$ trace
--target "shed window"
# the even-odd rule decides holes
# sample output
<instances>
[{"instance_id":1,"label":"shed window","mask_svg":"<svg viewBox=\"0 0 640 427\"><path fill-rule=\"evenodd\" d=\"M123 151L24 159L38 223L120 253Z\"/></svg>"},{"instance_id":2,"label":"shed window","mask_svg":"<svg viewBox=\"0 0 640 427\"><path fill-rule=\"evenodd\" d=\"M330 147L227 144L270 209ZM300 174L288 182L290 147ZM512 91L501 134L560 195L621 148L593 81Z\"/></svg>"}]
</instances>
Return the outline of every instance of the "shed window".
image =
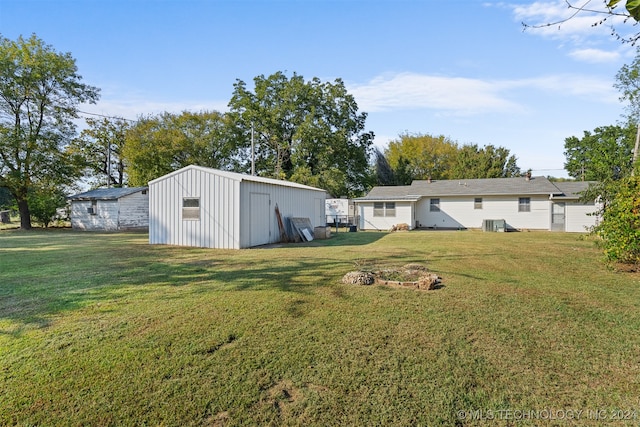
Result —
<instances>
[{"instance_id":1,"label":"shed window","mask_svg":"<svg viewBox=\"0 0 640 427\"><path fill-rule=\"evenodd\" d=\"M395 217L396 215L395 206L395 202L374 202L373 207L373 217Z\"/></svg>"},{"instance_id":2,"label":"shed window","mask_svg":"<svg viewBox=\"0 0 640 427\"><path fill-rule=\"evenodd\" d=\"M182 220L200 220L200 198L183 198L182 207Z\"/></svg>"},{"instance_id":3,"label":"shed window","mask_svg":"<svg viewBox=\"0 0 640 427\"><path fill-rule=\"evenodd\" d=\"M430 211L433 212L440 212L440 199L438 198L433 198L431 199L430 200Z\"/></svg>"},{"instance_id":4,"label":"shed window","mask_svg":"<svg viewBox=\"0 0 640 427\"><path fill-rule=\"evenodd\" d=\"M97 213L97 200L92 200L91 203L91 207L87 208L87 210L88 214L92 215L96 215Z\"/></svg>"},{"instance_id":5,"label":"shed window","mask_svg":"<svg viewBox=\"0 0 640 427\"><path fill-rule=\"evenodd\" d=\"M518 209L519 212L530 212L531 208L530 203L530 198L526 197L521 197L523 198L519 198L519 202Z\"/></svg>"},{"instance_id":6,"label":"shed window","mask_svg":"<svg viewBox=\"0 0 640 427\"><path fill-rule=\"evenodd\" d=\"M483 198L475 198L474 201L474 209L482 209Z\"/></svg>"}]
</instances>

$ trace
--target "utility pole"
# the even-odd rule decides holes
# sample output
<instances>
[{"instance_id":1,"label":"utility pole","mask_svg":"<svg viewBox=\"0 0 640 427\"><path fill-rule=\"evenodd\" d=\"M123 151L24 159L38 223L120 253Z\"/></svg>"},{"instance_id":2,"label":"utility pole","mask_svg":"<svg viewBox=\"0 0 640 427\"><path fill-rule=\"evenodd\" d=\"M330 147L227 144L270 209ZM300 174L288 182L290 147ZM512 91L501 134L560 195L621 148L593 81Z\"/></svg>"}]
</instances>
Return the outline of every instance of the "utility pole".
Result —
<instances>
[{"instance_id":1,"label":"utility pole","mask_svg":"<svg viewBox=\"0 0 640 427\"><path fill-rule=\"evenodd\" d=\"M251 175L255 177L255 161L254 142L254 126L252 121L251 126Z\"/></svg>"},{"instance_id":2,"label":"utility pole","mask_svg":"<svg viewBox=\"0 0 640 427\"><path fill-rule=\"evenodd\" d=\"M634 152L633 150L632 167L631 176L635 176L635 169L636 163L638 156L638 152L640 144L640 122L638 125L635 143Z\"/></svg>"}]
</instances>

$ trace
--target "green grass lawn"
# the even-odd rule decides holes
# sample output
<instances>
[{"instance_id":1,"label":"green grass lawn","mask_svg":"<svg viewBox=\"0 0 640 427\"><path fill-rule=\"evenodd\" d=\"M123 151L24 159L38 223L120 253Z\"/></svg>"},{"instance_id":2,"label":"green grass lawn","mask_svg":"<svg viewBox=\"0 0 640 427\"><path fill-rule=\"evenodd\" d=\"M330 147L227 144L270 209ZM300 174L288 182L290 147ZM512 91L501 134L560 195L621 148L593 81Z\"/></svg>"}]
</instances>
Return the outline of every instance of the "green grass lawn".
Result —
<instances>
[{"instance_id":1,"label":"green grass lawn","mask_svg":"<svg viewBox=\"0 0 640 427\"><path fill-rule=\"evenodd\" d=\"M109 234L50 231L0 231L0 425L123 425L202 426L233 425L493 425L497 416L499 425L594 425L620 417L609 425L639 425L640 421L640 275L607 270L594 243L583 236L561 233L403 232L390 234L369 232L341 233L325 241L235 251L148 245L144 233ZM346 272L363 268L393 267L422 262L444 279L441 289L427 291L379 286L342 285L339 280Z\"/></svg>"}]
</instances>

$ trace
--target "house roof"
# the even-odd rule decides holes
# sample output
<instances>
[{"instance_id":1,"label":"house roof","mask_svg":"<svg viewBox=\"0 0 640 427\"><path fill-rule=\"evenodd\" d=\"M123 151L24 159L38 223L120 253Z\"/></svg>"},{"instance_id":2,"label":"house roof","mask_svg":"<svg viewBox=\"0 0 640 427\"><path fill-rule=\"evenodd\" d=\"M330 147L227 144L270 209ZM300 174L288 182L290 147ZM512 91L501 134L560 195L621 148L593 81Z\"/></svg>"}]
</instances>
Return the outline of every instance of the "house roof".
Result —
<instances>
[{"instance_id":1,"label":"house roof","mask_svg":"<svg viewBox=\"0 0 640 427\"><path fill-rule=\"evenodd\" d=\"M199 170L203 172L228 178L240 182L245 181L262 183L303 189L326 192L326 190L293 182L243 174L211 168L203 167L195 165L190 165L153 180L148 183L151 184L155 183L179 174L189 169Z\"/></svg>"},{"instance_id":2,"label":"house roof","mask_svg":"<svg viewBox=\"0 0 640 427\"><path fill-rule=\"evenodd\" d=\"M122 197L130 195L147 189L149 187L143 187L115 188L104 188L96 189L81 193L76 194L68 197L69 200L116 200Z\"/></svg>"},{"instance_id":3,"label":"house roof","mask_svg":"<svg viewBox=\"0 0 640 427\"><path fill-rule=\"evenodd\" d=\"M554 199L579 199L584 191L588 189L589 186L598 183L595 181L568 181L564 182L555 182L554 184L561 190L562 194L561 196L554 196Z\"/></svg>"},{"instance_id":4,"label":"house roof","mask_svg":"<svg viewBox=\"0 0 640 427\"><path fill-rule=\"evenodd\" d=\"M423 197L472 196L483 196L518 195L522 196L537 195L545 195L556 198L580 198L576 193L587 188L589 183L573 182L554 183L542 176L528 178L523 177L507 178L469 179L451 180L414 180L410 186L387 186L375 187L364 197L356 199L356 201L372 201L381 200L416 201Z\"/></svg>"}]
</instances>

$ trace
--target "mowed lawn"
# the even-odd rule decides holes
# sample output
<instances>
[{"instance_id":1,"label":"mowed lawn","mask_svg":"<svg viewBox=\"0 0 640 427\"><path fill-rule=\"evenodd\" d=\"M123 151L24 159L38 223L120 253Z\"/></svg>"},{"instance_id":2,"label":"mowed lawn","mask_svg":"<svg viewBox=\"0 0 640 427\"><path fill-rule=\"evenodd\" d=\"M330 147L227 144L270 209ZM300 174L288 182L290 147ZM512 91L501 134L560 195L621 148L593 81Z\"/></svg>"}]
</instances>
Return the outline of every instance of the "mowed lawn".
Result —
<instances>
[{"instance_id":1,"label":"mowed lawn","mask_svg":"<svg viewBox=\"0 0 640 427\"><path fill-rule=\"evenodd\" d=\"M640 275L607 270L592 239L582 235L540 232L505 233L459 232L339 233L328 240L266 248L234 251L148 245L145 233L102 234L61 231L0 231L0 425L195 426L240 425L536 425L597 425L606 417L610 425L640 424ZM422 262L443 278L443 287L433 291L340 284L341 277L349 271L399 266Z\"/></svg>"}]
</instances>

